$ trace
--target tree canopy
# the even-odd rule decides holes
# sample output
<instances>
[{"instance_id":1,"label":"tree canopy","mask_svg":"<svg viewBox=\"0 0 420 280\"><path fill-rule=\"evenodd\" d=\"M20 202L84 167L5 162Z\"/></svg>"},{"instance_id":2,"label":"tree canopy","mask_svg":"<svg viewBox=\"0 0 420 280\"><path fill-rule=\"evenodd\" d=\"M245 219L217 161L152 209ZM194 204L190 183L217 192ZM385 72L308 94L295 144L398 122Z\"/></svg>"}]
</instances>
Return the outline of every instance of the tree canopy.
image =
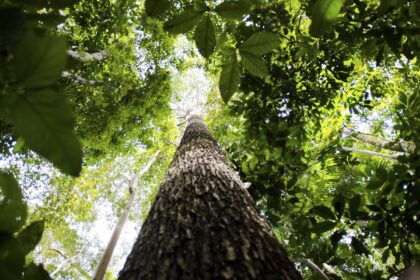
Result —
<instances>
[{"instance_id":1,"label":"tree canopy","mask_svg":"<svg viewBox=\"0 0 420 280\"><path fill-rule=\"evenodd\" d=\"M420 110L420 2L413 0L229 0L222 1L186 0L73 0L57 1L2 0L0 7L0 273L11 279L90 279L95 270L110 233L127 199L129 181L158 150L159 157L137 186L138 197L106 279L115 279L144 219L185 127L183 118L188 109L200 110L210 130L257 202L258 209L270 222L278 238L305 279L394 279L420 261Z\"/></svg>"}]
</instances>

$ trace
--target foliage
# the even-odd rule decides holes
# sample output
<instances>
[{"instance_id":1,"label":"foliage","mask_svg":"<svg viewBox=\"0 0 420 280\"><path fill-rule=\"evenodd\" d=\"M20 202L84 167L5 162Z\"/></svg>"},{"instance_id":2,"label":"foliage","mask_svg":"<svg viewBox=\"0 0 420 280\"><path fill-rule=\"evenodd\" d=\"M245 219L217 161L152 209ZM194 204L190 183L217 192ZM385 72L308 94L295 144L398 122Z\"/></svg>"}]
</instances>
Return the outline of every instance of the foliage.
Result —
<instances>
[{"instance_id":1,"label":"foliage","mask_svg":"<svg viewBox=\"0 0 420 280\"><path fill-rule=\"evenodd\" d=\"M41 259L51 274L58 269L63 258L68 265L57 274L61 277L86 278L93 271L100 252L91 252L83 246L99 247L98 243L88 242L81 236L80 227L92 226L98 218L96 207L101 203L111 205L113 218L123 209L127 191L120 188L148 157L160 149L162 156L146 177L138 207L131 218L140 224L172 154L178 133L170 104L176 102L180 79L190 68L206 70L211 87L206 106L206 122L243 179L251 183L249 190L261 211L270 221L293 260L312 259L333 279L379 279L397 276L401 270L419 261L419 146L420 68L419 1L341 0L266 1L262 0L191 1L146 0L142 1L30 1L0 1L0 132L1 162L11 163L5 168L19 176L26 199L28 190L39 195L39 202L29 206L29 220L45 220L46 234L33 258ZM0 223L4 241L22 248L7 256L16 259L15 273L44 273L41 266L24 262L24 256L35 247L42 232L40 223L32 224L22 231L27 212L21 193L10 175L1 175L3 196ZM401 153L370 144L345 134L344 129L360 130L369 137L393 143L410 144L415 150ZM349 147L390 155L399 155L393 160L348 152ZM67 56L69 50L78 53L104 53L102 58L88 61ZM317 278L316 274L300 262L299 268L307 279ZM181 37L196 47L177 48ZM67 257L51 251L53 246ZM195 96L189 96L186 103L191 104ZM64 173L55 171L47 161Z\"/></svg>"}]
</instances>

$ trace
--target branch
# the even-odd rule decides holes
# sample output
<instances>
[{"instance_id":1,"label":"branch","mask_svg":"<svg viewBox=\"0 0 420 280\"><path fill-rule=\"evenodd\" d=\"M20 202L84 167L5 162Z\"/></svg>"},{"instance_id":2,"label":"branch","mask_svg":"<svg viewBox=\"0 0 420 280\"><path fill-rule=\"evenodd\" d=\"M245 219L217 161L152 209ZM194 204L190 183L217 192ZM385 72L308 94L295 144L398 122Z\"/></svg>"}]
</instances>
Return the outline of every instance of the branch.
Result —
<instances>
[{"instance_id":1,"label":"branch","mask_svg":"<svg viewBox=\"0 0 420 280\"><path fill-rule=\"evenodd\" d=\"M108 51L104 50L99 52L94 53L82 52L75 51L71 50L67 50L67 54L74 59L78 60L82 62L101 61L105 59L108 55Z\"/></svg>"},{"instance_id":2,"label":"branch","mask_svg":"<svg viewBox=\"0 0 420 280\"><path fill-rule=\"evenodd\" d=\"M328 276L315 264L312 260L304 258L301 258L296 260L298 262L303 263L307 265L325 279L328 280L329 280Z\"/></svg>"},{"instance_id":3,"label":"branch","mask_svg":"<svg viewBox=\"0 0 420 280\"><path fill-rule=\"evenodd\" d=\"M394 160L397 160L397 157L400 155L393 155L380 153L367 150L363 150L355 148L347 147L342 147L343 150L353 152L365 154L369 155L382 157L387 158Z\"/></svg>"},{"instance_id":4,"label":"branch","mask_svg":"<svg viewBox=\"0 0 420 280\"><path fill-rule=\"evenodd\" d=\"M75 82L81 83L81 84L94 86L95 85L99 85L102 83L94 80L88 80L75 74L71 73L67 71L63 71L61 77L65 79L71 80Z\"/></svg>"},{"instance_id":5,"label":"branch","mask_svg":"<svg viewBox=\"0 0 420 280\"><path fill-rule=\"evenodd\" d=\"M370 137L363 133L346 128L343 128L343 133L348 136L353 137L359 140L372 145L382 148L394 151L412 153L414 153L415 149L415 144L411 142L401 142L393 143L392 141L388 141L383 139L374 139Z\"/></svg>"}]
</instances>

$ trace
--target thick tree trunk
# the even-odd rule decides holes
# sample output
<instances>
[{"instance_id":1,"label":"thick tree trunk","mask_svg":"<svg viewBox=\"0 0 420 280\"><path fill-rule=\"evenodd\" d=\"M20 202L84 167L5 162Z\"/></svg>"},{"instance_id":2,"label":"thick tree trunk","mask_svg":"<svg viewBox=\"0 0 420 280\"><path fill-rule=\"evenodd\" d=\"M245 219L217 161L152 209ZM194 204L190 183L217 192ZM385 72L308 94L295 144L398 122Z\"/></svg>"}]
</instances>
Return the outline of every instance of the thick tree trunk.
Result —
<instances>
[{"instance_id":1,"label":"thick tree trunk","mask_svg":"<svg viewBox=\"0 0 420 280\"><path fill-rule=\"evenodd\" d=\"M227 160L200 118L196 116L191 116L183 138L172 163L166 174L152 207L122 271L120 272L119 279L149 279L153 280L164 279L302 279L299 274L265 221L258 213L254 202L236 173L229 165Z\"/></svg>"}]
</instances>

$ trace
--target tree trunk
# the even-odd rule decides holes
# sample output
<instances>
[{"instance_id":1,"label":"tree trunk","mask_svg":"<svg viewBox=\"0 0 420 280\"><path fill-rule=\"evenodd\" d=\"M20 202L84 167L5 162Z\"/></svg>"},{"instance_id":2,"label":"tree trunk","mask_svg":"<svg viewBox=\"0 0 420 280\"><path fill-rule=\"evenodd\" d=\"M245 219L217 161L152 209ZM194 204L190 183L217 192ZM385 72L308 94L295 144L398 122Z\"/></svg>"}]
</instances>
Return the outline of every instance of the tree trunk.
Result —
<instances>
[{"instance_id":1,"label":"tree trunk","mask_svg":"<svg viewBox=\"0 0 420 280\"><path fill-rule=\"evenodd\" d=\"M129 214L131 210L135 197L135 193L134 188L136 183L150 168L153 164L157 158L160 152L158 150L152 157L147 164L144 165L138 174L134 175L130 180L129 185L129 189L130 195L125 207L114 230L109 242L106 248L103 256L98 266L93 278L95 280L100 280L104 279L106 272L108 266L112 256L113 252L118 241L122 230L127 220Z\"/></svg>"},{"instance_id":2,"label":"tree trunk","mask_svg":"<svg viewBox=\"0 0 420 280\"><path fill-rule=\"evenodd\" d=\"M373 156L377 156L394 160L397 160L398 155L393 155L380 153L367 150L358 149L356 148L346 147L342 147L342 149L346 151L360 153Z\"/></svg>"},{"instance_id":3,"label":"tree trunk","mask_svg":"<svg viewBox=\"0 0 420 280\"><path fill-rule=\"evenodd\" d=\"M92 86L99 85L102 83L97 81L92 80L88 80L75 74L71 73L67 71L63 71L61 77L65 79L71 80L77 83L80 83L84 85L90 85Z\"/></svg>"},{"instance_id":4,"label":"tree trunk","mask_svg":"<svg viewBox=\"0 0 420 280\"><path fill-rule=\"evenodd\" d=\"M165 176L152 207L122 271L120 272L119 279L233 279L302 279L299 274L265 221L258 213L254 202L236 173L229 165L227 160L199 116L192 115L174 159Z\"/></svg>"}]
</instances>

